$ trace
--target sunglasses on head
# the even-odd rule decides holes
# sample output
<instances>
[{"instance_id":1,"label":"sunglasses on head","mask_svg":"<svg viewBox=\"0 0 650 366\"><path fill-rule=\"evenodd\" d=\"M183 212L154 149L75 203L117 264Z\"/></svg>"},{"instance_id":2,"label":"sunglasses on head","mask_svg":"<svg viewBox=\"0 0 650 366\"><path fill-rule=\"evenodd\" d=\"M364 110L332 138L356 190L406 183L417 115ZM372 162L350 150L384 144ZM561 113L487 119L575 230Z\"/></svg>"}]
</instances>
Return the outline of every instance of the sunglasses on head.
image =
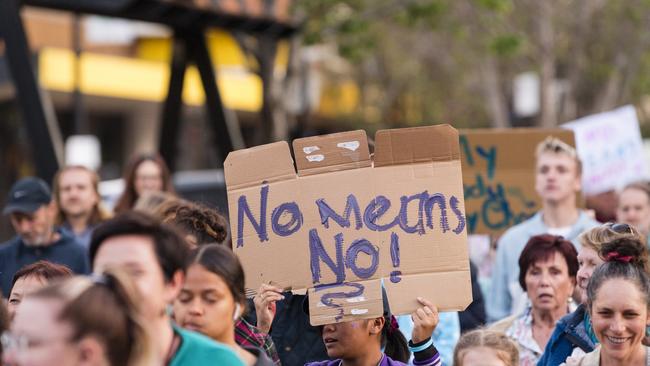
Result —
<instances>
[{"instance_id":1,"label":"sunglasses on head","mask_svg":"<svg viewBox=\"0 0 650 366\"><path fill-rule=\"evenodd\" d=\"M631 226L627 224L623 223L609 223L605 225L614 232L623 234L624 233L628 233L632 234L633 232Z\"/></svg>"}]
</instances>

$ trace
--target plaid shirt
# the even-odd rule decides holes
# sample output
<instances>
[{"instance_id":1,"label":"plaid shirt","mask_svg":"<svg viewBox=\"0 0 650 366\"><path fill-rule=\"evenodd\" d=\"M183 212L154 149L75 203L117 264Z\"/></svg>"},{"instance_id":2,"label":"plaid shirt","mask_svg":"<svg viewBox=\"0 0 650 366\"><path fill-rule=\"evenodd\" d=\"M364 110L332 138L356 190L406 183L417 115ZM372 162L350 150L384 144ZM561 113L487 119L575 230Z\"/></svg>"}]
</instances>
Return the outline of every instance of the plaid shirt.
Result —
<instances>
[{"instance_id":1,"label":"plaid shirt","mask_svg":"<svg viewBox=\"0 0 650 366\"><path fill-rule=\"evenodd\" d=\"M250 346L256 347L262 349L273 361L277 366L281 366L281 362L273 341L269 335L261 331L256 327L247 322L242 318L235 324L235 337L236 343L243 347Z\"/></svg>"}]
</instances>

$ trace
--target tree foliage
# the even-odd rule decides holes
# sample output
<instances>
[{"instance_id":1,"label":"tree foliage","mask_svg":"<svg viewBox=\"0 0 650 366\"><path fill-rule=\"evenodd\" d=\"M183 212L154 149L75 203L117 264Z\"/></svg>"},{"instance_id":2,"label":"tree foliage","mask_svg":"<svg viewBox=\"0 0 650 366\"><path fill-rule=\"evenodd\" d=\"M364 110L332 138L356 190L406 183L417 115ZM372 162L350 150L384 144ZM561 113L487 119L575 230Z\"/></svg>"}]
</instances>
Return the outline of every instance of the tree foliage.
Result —
<instances>
[{"instance_id":1,"label":"tree foliage","mask_svg":"<svg viewBox=\"0 0 650 366\"><path fill-rule=\"evenodd\" d=\"M307 44L322 43L336 44L341 55L350 61L354 68L352 75L360 86L362 96L357 118L365 123L378 123L382 125L417 125L421 123L451 122L460 127L487 126L505 126L528 123L552 125L628 103L640 105L650 90L650 1L645 0L389 0L301 0L294 6L305 16L304 39ZM518 121L512 114L512 82L517 74L532 71L540 75L542 87L542 110L539 117Z\"/></svg>"}]
</instances>

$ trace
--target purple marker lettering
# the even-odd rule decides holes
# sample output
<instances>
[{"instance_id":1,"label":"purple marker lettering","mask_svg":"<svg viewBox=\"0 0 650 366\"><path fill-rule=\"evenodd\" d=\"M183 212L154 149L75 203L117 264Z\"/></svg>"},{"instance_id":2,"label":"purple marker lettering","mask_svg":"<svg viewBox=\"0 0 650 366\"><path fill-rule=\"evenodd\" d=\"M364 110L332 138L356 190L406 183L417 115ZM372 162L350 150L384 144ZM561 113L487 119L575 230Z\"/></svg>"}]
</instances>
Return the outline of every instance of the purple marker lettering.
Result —
<instances>
[{"instance_id":1,"label":"purple marker lettering","mask_svg":"<svg viewBox=\"0 0 650 366\"><path fill-rule=\"evenodd\" d=\"M366 279L372 276L377 270L379 259L379 252L367 239L360 239L353 242L348 249L346 253L346 267L350 268L354 274L360 278ZM371 265L367 268L359 268L356 263L358 255L361 251L371 257Z\"/></svg>"},{"instance_id":2,"label":"purple marker lettering","mask_svg":"<svg viewBox=\"0 0 650 366\"><path fill-rule=\"evenodd\" d=\"M437 194L430 195L426 202L425 207L425 211L427 219L427 226L431 229L433 229L432 217L433 215L433 208L436 203L440 211L440 226L443 233L447 232L450 228L449 227L447 215L446 210L446 205L445 196L441 193L435 193Z\"/></svg>"},{"instance_id":3,"label":"purple marker lettering","mask_svg":"<svg viewBox=\"0 0 650 366\"><path fill-rule=\"evenodd\" d=\"M258 222L252 213L247 201L246 196L240 196L238 200L237 242L237 247L243 247L244 215L248 218L258 235L260 242L268 241L268 237L266 223L267 206L269 186L264 184L261 188L260 197L260 218Z\"/></svg>"},{"instance_id":4,"label":"purple marker lettering","mask_svg":"<svg viewBox=\"0 0 650 366\"><path fill-rule=\"evenodd\" d=\"M322 243L319 237L316 229L310 229L309 234L310 262L312 277L312 282L315 284L320 283L321 276L320 263L321 261L327 265L336 275L336 282L341 284L345 279L345 272L342 249L343 243L343 235L338 233L335 237L335 254L336 262L329 256Z\"/></svg>"},{"instance_id":5,"label":"purple marker lettering","mask_svg":"<svg viewBox=\"0 0 650 366\"><path fill-rule=\"evenodd\" d=\"M321 222L325 228L329 228L329 220L330 218L336 222L340 227L351 227L350 216L353 211L356 222L355 227L357 230L361 229L363 225L359 205L354 195L350 194L347 198L346 205L342 216L338 214L326 203L324 199L319 199L315 202L319 209L319 213L321 218Z\"/></svg>"},{"instance_id":6,"label":"purple marker lettering","mask_svg":"<svg viewBox=\"0 0 650 366\"><path fill-rule=\"evenodd\" d=\"M391 256L392 264L394 268L399 268L400 262L400 253L399 238L397 234L393 232L391 235L391 241L390 252ZM390 273L390 282L397 283L401 281L401 271L395 270Z\"/></svg>"}]
</instances>

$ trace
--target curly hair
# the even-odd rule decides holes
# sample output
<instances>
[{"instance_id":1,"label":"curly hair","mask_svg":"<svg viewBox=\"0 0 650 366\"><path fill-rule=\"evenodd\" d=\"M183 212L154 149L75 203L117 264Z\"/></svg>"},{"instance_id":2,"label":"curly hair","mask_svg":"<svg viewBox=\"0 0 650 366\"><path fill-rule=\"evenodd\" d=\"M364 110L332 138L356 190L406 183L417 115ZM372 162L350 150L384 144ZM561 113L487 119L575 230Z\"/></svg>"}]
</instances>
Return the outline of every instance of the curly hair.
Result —
<instances>
[{"instance_id":1,"label":"curly hair","mask_svg":"<svg viewBox=\"0 0 650 366\"><path fill-rule=\"evenodd\" d=\"M228 238L228 224L226 219L214 209L208 207L198 203L183 201L178 201L169 205L162 207L162 212L157 213L162 219L163 223L172 225L185 234L195 236L197 244L202 244L215 243L222 244Z\"/></svg>"}]
</instances>

